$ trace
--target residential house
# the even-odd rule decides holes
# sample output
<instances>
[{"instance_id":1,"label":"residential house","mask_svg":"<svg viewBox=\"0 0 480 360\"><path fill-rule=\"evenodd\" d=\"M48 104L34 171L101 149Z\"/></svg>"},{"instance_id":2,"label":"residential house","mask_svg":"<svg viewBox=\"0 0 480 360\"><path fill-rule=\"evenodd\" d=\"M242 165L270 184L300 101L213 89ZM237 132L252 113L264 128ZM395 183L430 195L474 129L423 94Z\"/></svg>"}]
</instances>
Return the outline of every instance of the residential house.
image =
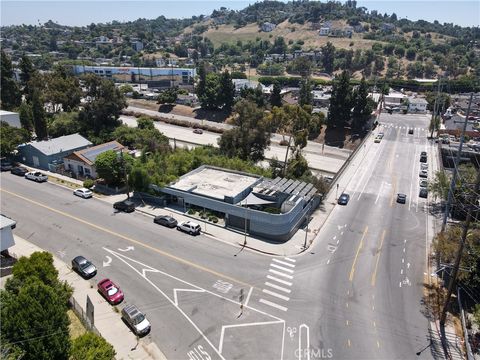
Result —
<instances>
[{"instance_id":1,"label":"residential house","mask_svg":"<svg viewBox=\"0 0 480 360\"><path fill-rule=\"evenodd\" d=\"M420 113L424 113L427 111L427 107L428 103L425 98L412 97L407 100L409 100L408 111L411 112Z\"/></svg>"},{"instance_id":2,"label":"residential house","mask_svg":"<svg viewBox=\"0 0 480 360\"><path fill-rule=\"evenodd\" d=\"M323 108L328 108L330 104L331 92L328 92L320 90L312 90L311 92L313 96L312 106Z\"/></svg>"},{"instance_id":3,"label":"residential house","mask_svg":"<svg viewBox=\"0 0 480 360\"><path fill-rule=\"evenodd\" d=\"M261 30L264 32L269 32L273 31L276 27L276 24L270 23L271 22L266 22L261 25Z\"/></svg>"},{"instance_id":4,"label":"residential house","mask_svg":"<svg viewBox=\"0 0 480 360\"><path fill-rule=\"evenodd\" d=\"M98 155L110 150L120 153L125 147L116 141L112 141L106 143L91 147L76 151L64 157L63 162L65 170L72 172L78 178L83 178L88 177L93 178L97 177L95 166L95 161Z\"/></svg>"},{"instance_id":5,"label":"residential house","mask_svg":"<svg viewBox=\"0 0 480 360\"><path fill-rule=\"evenodd\" d=\"M139 39L135 38L132 38L130 42L132 47L134 51L139 52L144 48L143 42Z\"/></svg>"},{"instance_id":6,"label":"residential house","mask_svg":"<svg viewBox=\"0 0 480 360\"><path fill-rule=\"evenodd\" d=\"M12 127L21 128L21 123L19 117L19 113L2 110L0 110L0 120L1 122L5 122Z\"/></svg>"},{"instance_id":7,"label":"residential house","mask_svg":"<svg viewBox=\"0 0 480 360\"><path fill-rule=\"evenodd\" d=\"M328 36L330 31L330 27L321 27L319 31L319 35L322 36Z\"/></svg>"},{"instance_id":8,"label":"residential house","mask_svg":"<svg viewBox=\"0 0 480 360\"><path fill-rule=\"evenodd\" d=\"M387 107L399 107L402 103L403 99L407 98L405 97L407 96L402 93L398 92L390 91L389 94L384 96L384 106Z\"/></svg>"},{"instance_id":9,"label":"residential house","mask_svg":"<svg viewBox=\"0 0 480 360\"><path fill-rule=\"evenodd\" d=\"M246 79L232 79L233 84L234 82L235 88L235 93L238 95L242 89L247 88L255 89L259 86L261 86L263 92L263 90L264 86L260 83L257 81L250 80Z\"/></svg>"},{"instance_id":10,"label":"residential house","mask_svg":"<svg viewBox=\"0 0 480 360\"><path fill-rule=\"evenodd\" d=\"M24 144L18 146L18 157L20 162L41 169L51 171L56 171L60 164L63 168L63 158L71 154L75 151L85 149L93 144L79 134L72 134L42 141L36 141Z\"/></svg>"},{"instance_id":11,"label":"residential house","mask_svg":"<svg viewBox=\"0 0 480 360\"><path fill-rule=\"evenodd\" d=\"M387 32L391 32L395 31L396 28L394 24L390 23L382 23L381 28L381 30Z\"/></svg>"}]
</instances>

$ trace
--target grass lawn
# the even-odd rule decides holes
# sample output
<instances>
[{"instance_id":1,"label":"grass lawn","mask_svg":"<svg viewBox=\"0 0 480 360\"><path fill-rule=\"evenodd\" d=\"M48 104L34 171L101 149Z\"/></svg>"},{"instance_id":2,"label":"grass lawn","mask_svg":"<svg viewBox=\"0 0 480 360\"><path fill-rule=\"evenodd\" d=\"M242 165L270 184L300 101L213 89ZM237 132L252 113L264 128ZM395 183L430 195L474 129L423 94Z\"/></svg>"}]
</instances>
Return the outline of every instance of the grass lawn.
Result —
<instances>
[{"instance_id":1,"label":"grass lawn","mask_svg":"<svg viewBox=\"0 0 480 360\"><path fill-rule=\"evenodd\" d=\"M74 311L70 309L70 310L67 311L67 314L70 320L69 330L70 334L70 337L72 340L82 335L87 331L80 320L77 316Z\"/></svg>"}]
</instances>

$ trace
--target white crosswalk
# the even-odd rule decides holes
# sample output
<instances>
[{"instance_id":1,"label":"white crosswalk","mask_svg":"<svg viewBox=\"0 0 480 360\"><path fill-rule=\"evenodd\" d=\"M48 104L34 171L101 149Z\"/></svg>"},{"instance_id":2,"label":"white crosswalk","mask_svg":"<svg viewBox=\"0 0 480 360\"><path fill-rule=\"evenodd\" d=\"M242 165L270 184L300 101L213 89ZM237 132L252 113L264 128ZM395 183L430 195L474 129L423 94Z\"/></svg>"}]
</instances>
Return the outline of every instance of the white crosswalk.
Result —
<instances>
[{"instance_id":1,"label":"white crosswalk","mask_svg":"<svg viewBox=\"0 0 480 360\"><path fill-rule=\"evenodd\" d=\"M296 260L288 257L285 257L281 259L273 258L266 277L269 281L264 282L265 288L261 290L264 297L266 298L260 298L259 302L279 310L286 311L289 309L281 301L289 301L291 297L286 295L291 293L291 289L289 289L293 283L284 279L293 280Z\"/></svg>"}]
</instances>

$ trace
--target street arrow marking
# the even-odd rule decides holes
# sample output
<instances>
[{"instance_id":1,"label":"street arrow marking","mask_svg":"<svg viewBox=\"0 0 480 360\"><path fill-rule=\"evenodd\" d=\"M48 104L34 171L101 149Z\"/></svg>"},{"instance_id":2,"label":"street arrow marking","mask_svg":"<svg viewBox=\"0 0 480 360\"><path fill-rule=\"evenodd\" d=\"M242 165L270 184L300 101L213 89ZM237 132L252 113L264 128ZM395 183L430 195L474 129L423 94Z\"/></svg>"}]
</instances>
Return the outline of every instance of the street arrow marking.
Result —
<instances>
[{"instance_id":1,"label":"street arrow marking","mask_svg":"<svg viewBox=\"0 0 480 360\"><path fill-rule=\"evenodd\" d=\"M107 260L106 263L104 260L103 263L103 267L106 267L111 265L112 259L110 256L106 256Z\"/></svg>"},{"instance_id":2,"label":"street arrow marking","mask_svg":"<svg viewBox=\"0 0 480 360\"><path fill-rule=\"evenodd\" d=\"M118 248L119 251L126 252L132 250L134 250L134 247L133 246L129 246L125 249L122 249Z\"/></svg>"}]
</instances>

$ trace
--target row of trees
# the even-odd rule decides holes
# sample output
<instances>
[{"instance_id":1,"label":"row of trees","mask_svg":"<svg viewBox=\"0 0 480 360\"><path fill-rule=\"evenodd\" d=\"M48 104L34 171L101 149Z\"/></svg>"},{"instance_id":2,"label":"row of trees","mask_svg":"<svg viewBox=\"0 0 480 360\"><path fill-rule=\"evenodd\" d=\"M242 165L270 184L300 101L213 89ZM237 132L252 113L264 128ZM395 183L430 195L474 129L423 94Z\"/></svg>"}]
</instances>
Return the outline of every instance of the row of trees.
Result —
<instances>
[{"instance_id":1,"label":"row of trees","mask_svg":"<svg viewBox=\"0 0 480 360\"><path fill-rule=\"evenodd\" d=\"M53 258L51 254L46 252L35 252L28 258L22 256L13 267L13 276L6 281L5 290L0 290L0 301L2 305L0 309L0 337L2 344L2 358L15 359L60 359L69 359L110 360L114 358L115 354L114 348L102 338L93 333L87 333L71 341L69 333L68 302L73 290L66 282L61 282L58 278L58 273L53 264Z\"/></svg>"}]
</instances>

